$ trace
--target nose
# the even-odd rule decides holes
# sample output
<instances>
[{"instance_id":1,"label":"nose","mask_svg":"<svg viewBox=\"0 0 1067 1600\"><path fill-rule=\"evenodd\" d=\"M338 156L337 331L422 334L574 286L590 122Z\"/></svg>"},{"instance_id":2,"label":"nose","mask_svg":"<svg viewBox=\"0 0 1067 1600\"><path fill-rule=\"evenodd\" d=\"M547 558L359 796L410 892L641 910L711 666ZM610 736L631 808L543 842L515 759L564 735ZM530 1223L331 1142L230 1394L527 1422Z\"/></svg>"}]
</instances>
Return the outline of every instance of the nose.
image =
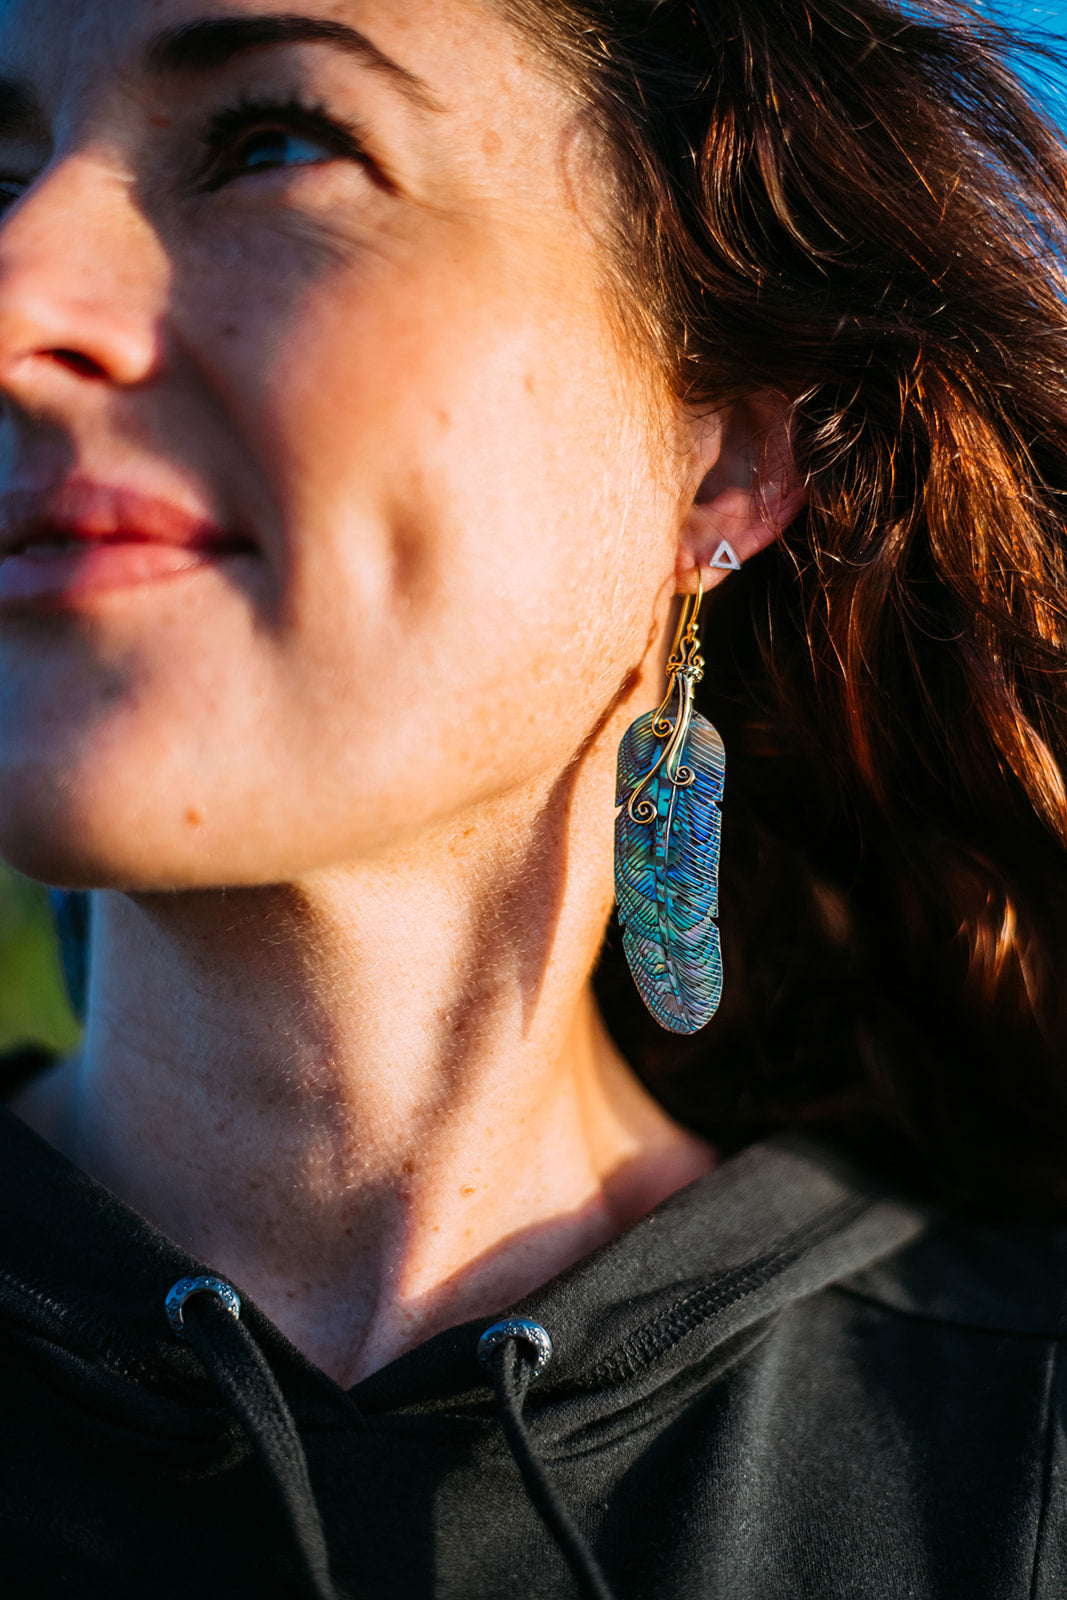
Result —
<instances>
[{"instance_id":1,"label":"nose","mask_svg":"<svg viewBox=\"0 0 1067 1600\"><path fill-rule=\"evenodd\" d=\"M55 162L0 222L0 413L5 402L28 411L45 410L88 383L128 387L148 381L161 363L162 310L168 273L161 243L137 204L133 184L104 161L82 154Z\"/></svg>"}]
</instances>

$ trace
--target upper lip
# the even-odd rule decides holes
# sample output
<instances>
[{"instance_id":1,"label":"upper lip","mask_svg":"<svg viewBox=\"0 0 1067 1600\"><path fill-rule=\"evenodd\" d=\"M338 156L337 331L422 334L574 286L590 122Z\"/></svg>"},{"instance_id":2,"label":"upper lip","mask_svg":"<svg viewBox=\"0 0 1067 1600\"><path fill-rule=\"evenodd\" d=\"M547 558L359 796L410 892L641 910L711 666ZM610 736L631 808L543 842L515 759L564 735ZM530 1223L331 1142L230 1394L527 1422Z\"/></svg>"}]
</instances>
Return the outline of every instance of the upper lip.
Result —
<instances>
[{"instance_id":1,"label":"upper lip","mask_svg":"<svg viewBox=\"0 0 1067 1600\"><path fill-rule=\"evenodd\" d=\"M20 553L33 544L58 541L155 543L190 549L219 552L250 547L248 540L203 512L176 499L122 486L74 478L45 487L13 486L0 494L0 558Z\"/></svg>"}]
</instances>

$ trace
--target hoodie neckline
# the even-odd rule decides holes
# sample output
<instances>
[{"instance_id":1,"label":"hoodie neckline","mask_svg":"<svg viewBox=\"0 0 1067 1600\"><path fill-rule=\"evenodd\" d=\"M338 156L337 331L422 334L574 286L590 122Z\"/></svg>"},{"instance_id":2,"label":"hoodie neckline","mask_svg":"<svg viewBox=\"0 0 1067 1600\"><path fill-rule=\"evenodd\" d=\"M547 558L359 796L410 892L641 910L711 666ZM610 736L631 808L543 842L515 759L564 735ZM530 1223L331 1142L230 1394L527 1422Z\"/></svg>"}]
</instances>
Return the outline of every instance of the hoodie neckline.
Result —
<instances>
[{"instance_id":1,"label":"hoodie neckline","mask_svg":"<svg viewBox=\"0 0 1067 1600\"><path fill-rule=\"evenodd\" d=\"M918 1236L927 1221L922 1208L896 1196L828 1145L790 1133L749 1146L662 1202L636 1224L510 1306L435 1334L346 1391L301 1353L254 1303L246 1299L244 1316L273 1364L311 1401L344 1400L364 1414L482 1390L473 1352L482 1329L502 1315L526 1316L550 1328L556 1352L542 1392L584 1391L636 1377L662 1360L722 1340L786 1302L878 1261ZM0 1304L10 1308L21 1292L29 1315L59 1343L91 1344L135 1377L139 1369L173 1365L173 1346L162 1306L167 1291L178 1278L219 1270L192 1256L29 1128L9 1109L0 1107L0 1194L7 1222L0 1264Z\"/></svg>"},{"instance_id":2,"label":"hoodie neckline","mask_svg":"<svg viewBox=\"0 0 1067 1600\"><path fill-rule=\"evenodd\" d=\"M597 1391L624 1382L632 1394L642 1372L654 1383L656 1366L666 1356L675 1367L733 1336L785 1304L884 1259L918 1237L929 1226L929 1208L899 1196L824 1142L791 1133L776 1135L748 1147L667 1198L631 1227L496 1315L529 1319L549 1329L554 1347L552 1365L536 1391L545 1402L560 1393ZM490 1317L445 1331L366 1378L351 1392L368 1411L439 1399L460 1380L460 1368Z\"/></svg>"}]
</instances>

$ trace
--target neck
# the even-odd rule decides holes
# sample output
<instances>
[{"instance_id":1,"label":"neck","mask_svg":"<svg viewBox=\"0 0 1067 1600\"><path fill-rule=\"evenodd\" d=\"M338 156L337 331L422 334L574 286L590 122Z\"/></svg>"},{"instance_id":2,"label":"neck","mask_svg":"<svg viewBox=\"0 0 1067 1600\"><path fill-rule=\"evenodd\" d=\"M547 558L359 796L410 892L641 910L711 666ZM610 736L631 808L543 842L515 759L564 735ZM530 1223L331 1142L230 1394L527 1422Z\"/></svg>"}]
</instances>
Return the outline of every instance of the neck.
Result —
<instances>
[{"instance_id":1,"label":"neck","mask_svg":"<svg viewBox=\"0 0 1067 1600\"><path fill-rule=\"evenodd\" d=\"M543 796L512 796L390 860L344 868L286 888L129 898L109 893L97 897L89 1026L81 1055L23 1097L16 1109L73 1159L192 1253L237 1282L314 1361L344 1384L354 1381L445 1325L497 1311L612 1235L710 1164L710 1151L668 1119L637 1083L601 1026L587 983L611 900L611 819L602 778L584 763Z\"/></svg>"}]
</instances>

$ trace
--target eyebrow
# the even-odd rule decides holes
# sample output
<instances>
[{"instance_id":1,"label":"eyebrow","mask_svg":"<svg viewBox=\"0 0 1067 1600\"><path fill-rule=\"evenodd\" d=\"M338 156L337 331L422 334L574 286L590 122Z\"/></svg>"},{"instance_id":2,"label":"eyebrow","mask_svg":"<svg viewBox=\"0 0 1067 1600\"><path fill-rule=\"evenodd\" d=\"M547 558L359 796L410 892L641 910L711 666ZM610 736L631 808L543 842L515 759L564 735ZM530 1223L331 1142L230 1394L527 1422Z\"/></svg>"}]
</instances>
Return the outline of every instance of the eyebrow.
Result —
<instances>
[{"instance_id":1,"label":"eyebrow","mask_svg":"<svg viewBox=\"0 0 1067 1600\"><path fill-rule=\"evenodd\" d=\"M326 43L357 57L374 70L391 79L405 96L424 111L441 111L424 81L392 59L361 32L337 21L295 14L203 18L169 29L153 37L146 56L150 71L162 75L209 71L222 67L244 52L266 47L308 43Z\"/></svg>"}]
</instances>

